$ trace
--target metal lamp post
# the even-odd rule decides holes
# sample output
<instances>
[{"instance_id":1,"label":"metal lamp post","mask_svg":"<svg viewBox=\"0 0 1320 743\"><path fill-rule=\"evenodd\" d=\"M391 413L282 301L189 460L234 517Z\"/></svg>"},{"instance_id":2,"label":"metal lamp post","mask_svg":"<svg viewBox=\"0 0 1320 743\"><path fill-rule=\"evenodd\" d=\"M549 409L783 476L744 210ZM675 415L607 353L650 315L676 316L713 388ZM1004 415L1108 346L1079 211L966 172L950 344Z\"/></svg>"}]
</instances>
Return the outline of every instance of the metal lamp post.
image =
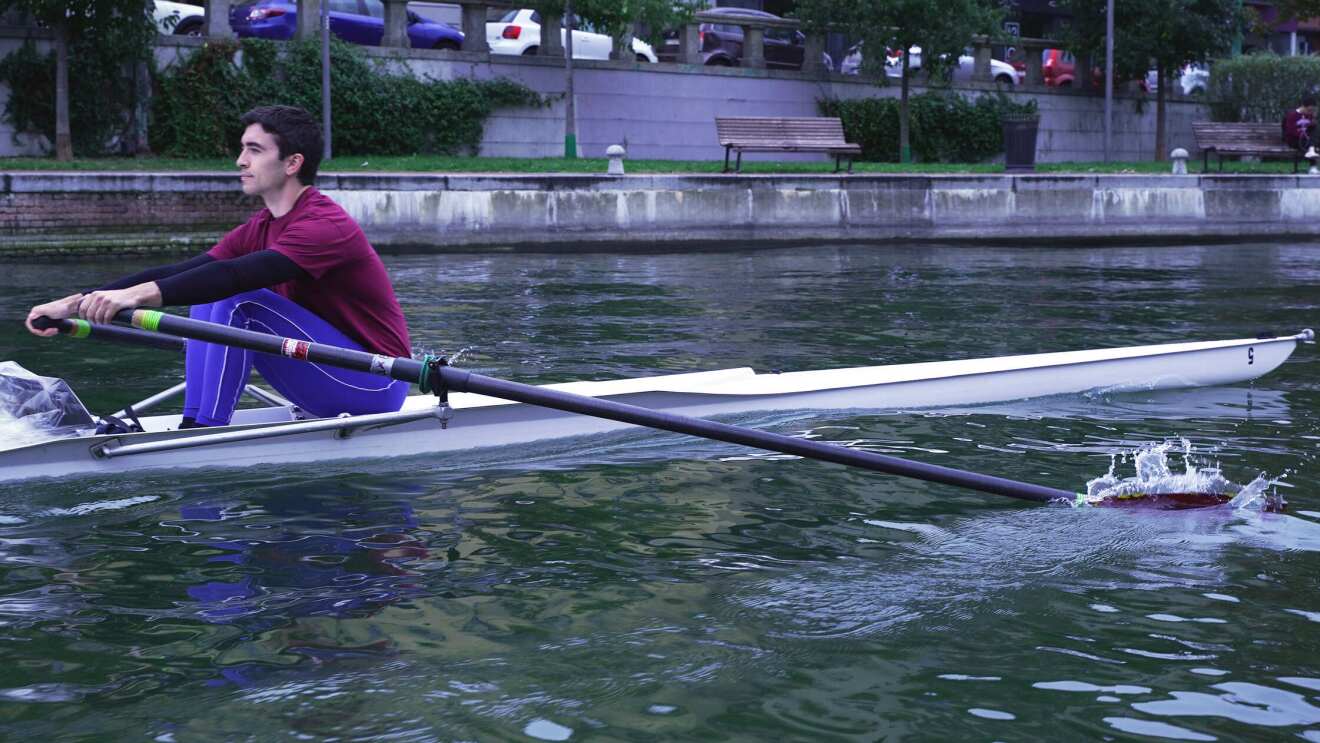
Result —
<instances>
[{"instance_id":1,"label":"metal lamp post","mask_svg":"<svg viewBox=\"0 0 1320 743\"><path fill-rule=\"evenodd\" d=\"M1114 0L1107 0L1106 13L1106 61L1105 84L1104 117L1104 162L1111 162L1113 84L1114 68Z\"/></svg>"},{"instance_id":2,"label":"metal lamp post","mask_svg":"<svg viewBox=\"0 0 1320 743\"><path fill-rule=\"evenodd\" d=\"M330 70L330 30L328 4L330 0L320 0L321 49L321 82L322 104L323 138L323 150L322 157L323 161L329 161L332 156L331 129Z\"/></svg>"}]
</instances>

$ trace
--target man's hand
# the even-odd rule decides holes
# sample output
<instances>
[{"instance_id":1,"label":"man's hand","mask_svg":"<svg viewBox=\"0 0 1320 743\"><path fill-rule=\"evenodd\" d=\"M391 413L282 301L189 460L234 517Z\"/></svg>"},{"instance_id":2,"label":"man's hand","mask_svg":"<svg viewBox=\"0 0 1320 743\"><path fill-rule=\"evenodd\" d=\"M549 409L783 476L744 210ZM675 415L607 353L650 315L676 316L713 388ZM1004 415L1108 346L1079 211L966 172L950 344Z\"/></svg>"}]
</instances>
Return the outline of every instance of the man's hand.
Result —
<instances>
[{"instance_id":1,"label":"man's hand","mask_svg":"<svg viewBox=\"0 0 1320 743\"><path fill-rule=\"evenodd\" d=\"M35 306L30 311L24 323L30 332L36 335L46 337L55 335L59 332L56 328L37 329L31 324L35 318L44 316L56 320L69 318L77 314L79 303L83 296L82 294L75 294L58 300Z\"/></svg>"},{"instance_id":2,"label":"man's hand","mask_svg":"<svg viewBox=\"0 0 1320 743\"><path fill-rule=\"evenodd\" d=\"M95 291L80 298L77 311L81 317L93 323L108 324L120 310L141 307L149 307L160 306L161 296L159 289L155 282L147 282L127 288L116 290Z\"/></svg>"}]
</instances>

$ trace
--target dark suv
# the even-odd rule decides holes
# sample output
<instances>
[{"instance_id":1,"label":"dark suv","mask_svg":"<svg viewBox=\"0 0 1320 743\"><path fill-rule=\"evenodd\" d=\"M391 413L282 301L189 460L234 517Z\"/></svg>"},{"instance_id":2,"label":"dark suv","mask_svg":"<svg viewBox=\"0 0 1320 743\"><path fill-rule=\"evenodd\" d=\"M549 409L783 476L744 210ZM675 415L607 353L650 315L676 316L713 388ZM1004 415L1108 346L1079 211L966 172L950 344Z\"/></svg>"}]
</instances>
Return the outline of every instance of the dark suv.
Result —
<instances>
[{"instance_id":1,"label":"dark suv","mask_svg":"<svg viewBox=\"0 0 1320 743\"><path fill-rule=\"evenodd\" d=\"M719 66L741 66L744 39L742 28L737 25L702 23L699 27L699 46L703 64ZM796 30L784 28L766 28L765 33L764 55L767 67L783 69L801 69L804 57L804 35ZM662 61L677 61L679 54L679 35L677 31L665 32L664 42L659 55ZM735 8L718 8L720 14L731 16L741 16L757 19L782 20L778 16L758 10Z\"/></svg>"}]
</instances>

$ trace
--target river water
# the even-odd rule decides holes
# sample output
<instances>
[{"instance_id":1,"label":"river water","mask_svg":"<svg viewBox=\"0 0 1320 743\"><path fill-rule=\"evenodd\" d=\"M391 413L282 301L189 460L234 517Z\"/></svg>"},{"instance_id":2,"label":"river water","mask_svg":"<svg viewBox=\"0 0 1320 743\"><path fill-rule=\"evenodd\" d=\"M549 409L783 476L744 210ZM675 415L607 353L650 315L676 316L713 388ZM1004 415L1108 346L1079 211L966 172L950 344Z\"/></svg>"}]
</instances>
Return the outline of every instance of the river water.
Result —
<instances>
[{"instance_id":1,"label":"river water","mask_svg":"<svg viewBox=\"0 0 1320 743\"><path fill-rule=\"evenodd\" d=\"M1320 355L1303 345L1283 367L1250 385L1174 392L1080 395L967 409L826 414L745 422L911 458L1075 490L1111 470L1130 476L1136 450L1170 441L1169 467L1216 467L1241 485L1264 473L1290 505L1285 514L1231 508L1170 512L1044 507L670 435L621 434L469 456L0 486L0 738L78 740L924 740L977 739L1320 740ZM937 360L1292 332L1320 325L1320 263L1316 246L1269 245L1031 249L867 245L683 254L389 256L418 352L465 350L460 364L484 373L538 383L742 366L788 370ZM182 363L166 353L23 335L16 324L29 305L140 267L119 261L7 267L0 277L0 357L70 381L93 411L114 410L177 381Z\"/></svg>"}]
</instances>

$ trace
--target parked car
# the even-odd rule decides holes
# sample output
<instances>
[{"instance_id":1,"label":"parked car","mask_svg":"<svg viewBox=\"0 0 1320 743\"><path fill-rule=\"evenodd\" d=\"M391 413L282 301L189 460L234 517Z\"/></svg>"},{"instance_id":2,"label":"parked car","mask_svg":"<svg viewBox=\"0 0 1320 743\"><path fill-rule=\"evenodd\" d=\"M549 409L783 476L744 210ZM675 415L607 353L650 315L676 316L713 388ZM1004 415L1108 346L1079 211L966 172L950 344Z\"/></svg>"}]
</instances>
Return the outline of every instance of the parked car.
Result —
<instances>
[{"instance_id":1,"label":"parked car","mask_svg":"<svg viewBox=\"0 0 1320 743\"><path fill-rule=\"evenodd\" d=\"M1203 95L1208 88L1209 76L1209 69L1205 65L1193 63L1183 67L1177 75L1176 85L1173 89L1185 96ZM1159 82L1156 69L1148 71L1145 83L1146 90L1153 93L1157 91Z\"/></svg>"},{"instance_id":2,"label":"parked car","mask_svg":"<svg viewBox=\"0 0 1320 743\"><path fill-rule=\"evenodd\" d=\"M1021 75L1012 65L999 60L991 59L991 75L994 82L1006 85L1016 85L1021 83ZM960 82L971 81L974 70L974 57L965 53L958 58L958 65L951 70L951 79ZM859 74L863 58L860 43L851 48L841 65L841 73L851 75ZM902 78L902 54L900 50L887 50L885 65L885 76L893 78ZM922 67L921 47L913 46L908 50L910 70L915 72Z\"/></svg>"},{"instance_id":3,"label":"parked car","mask_svg":"<svg viewBox=\"0 0 1320 743\"><path fill-rule=\"evenodd\" d=\"M296 28L297 3L284 0L256 0L230 6L230 26L239 37L256 37L272 39L290 39ZM330 30L341 39L353 43L376 46L380 45L384 29L384 3L380 0L326 0L329 4ZM408 10L407 15L407 32L412 48L457 50L461 48L464 35L450 25L426 20Z\"/></svg>"},{"instance_id":4,"label":"parked car","mask_svg":"<svg viewBox=\"0 0 1320 743\"><path fill-rule=\"evenodd\" d=\"M541 17L538 11L526 9L508 11L498 21L486 23L487 41L492 54L533 55L538 53L541 40ZM573 25L573 59L589 59L604 60L609 59L613 48L613 39L609 35L592 32L576 16L569 25ZM652 47L641 39L633 38L631 48L637 61L654 63L659 60ZM561 43L566 43L565 28L561 26Z\"/></svg>"},{"instance_id":5,"label":"parked car","mask_svg":"<svg viewBox=\"0 0 1320 743\"><path fill-rule=\"evenodd\" d=\"M204 31L205 9L200 6L164 0L158 0L154 3L153 20L159 32L166 35L202 36Z\"/></svg>"},{"instance_id":6,"label":"parked car","mask_svg":"<svg viewBox=\"0 0 1320 743\"><path fill-rule=\"evenodd\" d=\"M741 25L702 23L698 29L698 46L701 54L702 64L716 66L742 66L744 34ZM805 54L805 35L798 30L786 28L766 28L764 35L764 56L767 68L788 69L801 69ZM723 15L747 17L751 19L783 20L778 16L762 11L741 8L722 7L717 10ZM679 36L677 31L668 31L665 36L661 57L669 61L677 61L679 54ZM828 69L833 69L833 63L827 53L822 60Z\"/></svg>"}]
</instances>

